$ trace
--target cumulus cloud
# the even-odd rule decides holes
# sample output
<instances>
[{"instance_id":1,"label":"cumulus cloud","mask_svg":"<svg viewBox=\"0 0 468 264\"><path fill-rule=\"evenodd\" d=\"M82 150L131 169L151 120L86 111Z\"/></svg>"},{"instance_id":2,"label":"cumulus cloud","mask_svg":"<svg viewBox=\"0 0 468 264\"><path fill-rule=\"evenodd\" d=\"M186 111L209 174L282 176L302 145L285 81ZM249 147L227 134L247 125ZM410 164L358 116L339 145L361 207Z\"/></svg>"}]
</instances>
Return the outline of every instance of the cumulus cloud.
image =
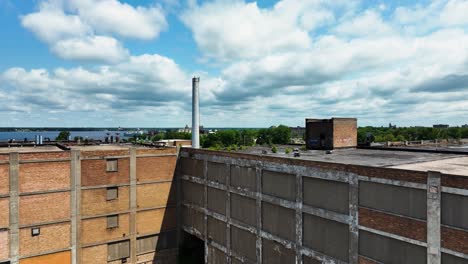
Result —
<instances>
[{"instance_id":1,"label":"cumulus cloud","mask_svg":"<svg viewBox=\"0 0 468 264\"><path fill-rule=\"evenodd\" d=\"M116 0L82 0L78 1L73 1L69 3L71 9L77 12L80 18L92 27L96 32L117 34L124 37L149 40L158 37L159 33L167 28L167 23L162 8L157 6L149 7L142 7L140 6L134 7L128 4L120 2Z\"/></svg>"},{"instance_id":2,"label":"cumulus cloud","mask_svg":"<svg viewBox=\"0 0 468 264\"><path fill-rule=\"evenodd\" d=\"M40 2L38 11L22 16L21 21L22 25L33 33L41 40L49 45L52 52L63 59L87 61L96 61L110 63L116 63L128 57L128 51L116 37L134 38L147 40L157 38L162 30L167 29L167 23L162 9L157 6L150 7L132 6L115 0L81 1L72 1L51 0Z\"/></svg>"},{"instance_id":3,"label":"cumulus cloud","mask_svg":"<svg viewBox=\"0 0 468 264\"><path fill-rule=\"evenodd\" d=\"M128 51L124 48L122 46L120 42L113 38L104 36L90 36L83 38L70 38L59 41L53 44L51 48L54 53L62 58L72 60L81 60L96 61L114 63L124 60L128 55Z\"/></svg>"}]
</instances>

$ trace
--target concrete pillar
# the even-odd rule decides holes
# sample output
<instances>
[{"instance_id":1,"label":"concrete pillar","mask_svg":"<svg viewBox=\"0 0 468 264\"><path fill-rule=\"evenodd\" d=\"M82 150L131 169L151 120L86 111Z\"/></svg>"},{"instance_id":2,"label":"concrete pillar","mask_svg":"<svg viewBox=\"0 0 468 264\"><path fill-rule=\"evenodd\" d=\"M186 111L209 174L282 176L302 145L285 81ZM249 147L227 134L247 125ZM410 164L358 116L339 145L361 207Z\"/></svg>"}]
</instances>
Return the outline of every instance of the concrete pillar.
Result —
<instances>
[{"instance_id":1,"label":"concrete pillar","mask_svg":"<svg viewBox=\"0 0 468 264\"><path fill-rule=\"evenodd\" d=\"M427 264L441 264L441 176L440 172L429 171L427 181Z\"/></svg>"},{"instance_id":2,"label":"concrete pillar","mask_svg":"<svg viewBox=\"0 0 468 264\"><path fill-rule=\"evenodd\" d=\"M226 219L227 223L226 234L226 257L227 255L226 262L227 264L231 264L231 228L230 224L231 218L230 214L231 212L230 206L231 208L231 199L230 184L230 180L231 168L229 164L226 164L228 173L226 173L226 175L225 179L227 192L226 193L227 197L226 198Z\"/></svg>"},{"instance_id":3,"label":"concrete pillar","mask_svg":"<svg viewBox=\"0 0 468 264\"><path fill-rule=\"evenodd\" d=\"M137 206L137 190L136 185L137 181L136 168L136 148L131 146L130 151L130 259L132 264L137 263L137 237L136 218L137 210L136 212Z\"/></svg>"},{"instance_id":4,"label":"concrete pillar","mask_svg":"<svg viewBox=\"0 0 468 264\"><path fill-rule=\"evenodd\" d=\"M256 168L256 193L257 191L256 200L256 205L257 223L256 221L257 227L257 231L256 250L257 264L262 264L262 241L260 233L261 233L262 227L262 170L260 167Z\"/></svg>"},{"instance_id":5,"label":"concrete pillar","mask_svg":"<svg viewBox=\"0 0 468 264\"><path fill-rule=\"evenodd\" d=\"M10 264L19 264L19 153L10 153L9 160L9 196L10 194L9 203L9 235L10 257Z\"/></svg>"},{"instance_id":6,"label":"concrete pillar","mask_svg":"<svg viewBox=\"0 0 468 264\"><path fill-rule=\"evenodd\" d=\"M81 203L81 167L80 150L71 150L71 180L70 178L71 195L71 246L72 264L81 264L81 246L80 242L81 236L81 209L80 211Z\"/></svg>"},{"instance_id":7,"label":"concrete pillar","mask_svg":"<svg viewBox=\"0 0 468 264\"><path fill-rule=\"evenodd\" d=\"M203 168L204 188L204 194L203 192L204 197L203 201L203 205L205 212L208 210L208 205L207 207L208 201L207 185L208 177L208 164L207 160L203 161L204 168ZM204 215L204 223L203 221L204 229L203 237L204 243L204 259L206 264L208 264L208 236L208 217L206 213Z\"/></svg>"},{"instance_id":8,"label":"concrete pillar","mask_svg":"<svg viewBox=\"0 0 468 264\"><path fill-rule=\"evenodd\" d=\"M351 220L349 224L349 229L350 233L349 240L349 264L357 264L358 262L359 254L358 250L359 246L358 214L359 215L358 209L359 189L359 180L358 175L353 173L349 173L349 215Z\"/></svg>"},{"instance_id":9,"label":"concrete pillar","mask_svg":"<svg viewBox=\"0 0 468 264\"><path fill-rule=\"evenodd\" d=\"M192 80L192 147L194 148L198 148L200 147L199 134L200 121L199 106L199 84L200 78L195 76Z\"/></svg>"},{"instance_id":10,"label":"concrete pillar","mask_svg":"<svg viewBox=\"0 0 468 264\"><path fill-rule=\"evenodd\" d=\"M296 249L295 247L296 253L296 264L302 264L303 262L301 250L302 246L303 230L302 205L303 205L303 179L301 175L297 173L296 178L296 209L295 213L296 221Z\"/></svg>"}]
</instances>

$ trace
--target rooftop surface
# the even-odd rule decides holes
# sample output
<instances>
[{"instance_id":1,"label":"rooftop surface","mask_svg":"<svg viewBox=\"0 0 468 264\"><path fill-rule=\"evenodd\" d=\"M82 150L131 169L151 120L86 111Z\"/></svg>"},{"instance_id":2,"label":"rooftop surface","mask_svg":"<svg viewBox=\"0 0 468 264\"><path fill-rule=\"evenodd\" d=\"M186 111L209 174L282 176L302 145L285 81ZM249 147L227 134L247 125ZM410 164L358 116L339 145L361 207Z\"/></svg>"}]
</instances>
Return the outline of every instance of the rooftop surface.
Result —
<instances>
[{"instance_id":1,"label":"rooftop surface","mask_svg":"<svg viewBox=\"0 0 468 264\"><path fill-rule=\"evenodd\" d=\"M307 160L318 161L335 163L361 165L365 166L384 167L423 171L439 171L446 174L451 174L468 176L468 155L455 154L437 153L402 151L393 151L374 149L339 149L333 150L331 154L326 154L326 151L320 150L314 150L300 151L301 157L294 158L293 153L285 154L285 148L293 148L290 146L278 146L278 153L272 153L270 147L252 147L246 150L241 150L237 152L244 153ZM267 154L262 154L263 150L267 151Z\"/></svg>"}]
</instances>

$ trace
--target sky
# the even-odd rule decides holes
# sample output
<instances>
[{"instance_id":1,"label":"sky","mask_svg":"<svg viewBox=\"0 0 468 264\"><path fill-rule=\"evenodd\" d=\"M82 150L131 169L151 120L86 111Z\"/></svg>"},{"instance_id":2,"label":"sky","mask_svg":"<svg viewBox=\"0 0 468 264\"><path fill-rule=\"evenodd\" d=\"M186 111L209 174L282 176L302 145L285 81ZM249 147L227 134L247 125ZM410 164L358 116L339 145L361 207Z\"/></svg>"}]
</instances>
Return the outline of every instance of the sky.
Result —
<instances>
[{"instance_id":1,"label":"sky","mask_svg":"<svg viewBox=\"0 0 468 264\"><path fill-rule=\"evenodd\" d=\"M399 126L414 126L438 124L462 125L468 122L468 0L395 0L391 1L365 0L264 0L260 1L234 0L137 0L36 0L26 1L0 0L0 126L137 127L181 127L191 123L191 77L200 76L201 124L207 127L265 127L281 124L304 127L304 118L357 117L359 126L395 124Z\"/></svg>"}]
</instances>

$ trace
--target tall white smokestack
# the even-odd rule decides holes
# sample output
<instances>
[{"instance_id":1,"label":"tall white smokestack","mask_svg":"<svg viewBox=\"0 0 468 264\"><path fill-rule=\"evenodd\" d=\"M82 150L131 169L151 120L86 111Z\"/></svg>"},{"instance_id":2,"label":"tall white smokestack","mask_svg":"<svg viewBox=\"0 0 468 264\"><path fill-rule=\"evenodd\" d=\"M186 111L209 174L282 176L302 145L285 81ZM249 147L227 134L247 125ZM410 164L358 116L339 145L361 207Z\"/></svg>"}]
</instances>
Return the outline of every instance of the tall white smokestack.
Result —
<instances>
[{"instance_id":1,"label":"tall white smokestack","mask_svg":"<svg viewBox=\"0 0 468 264\"><path fill-rule=\"evenodd\" d=\"M200 148L199 129L200 125L199 102L199 84L200 78L195 76L192 80L192 147L195 148Z\"/></svg>"}]
</instances>

